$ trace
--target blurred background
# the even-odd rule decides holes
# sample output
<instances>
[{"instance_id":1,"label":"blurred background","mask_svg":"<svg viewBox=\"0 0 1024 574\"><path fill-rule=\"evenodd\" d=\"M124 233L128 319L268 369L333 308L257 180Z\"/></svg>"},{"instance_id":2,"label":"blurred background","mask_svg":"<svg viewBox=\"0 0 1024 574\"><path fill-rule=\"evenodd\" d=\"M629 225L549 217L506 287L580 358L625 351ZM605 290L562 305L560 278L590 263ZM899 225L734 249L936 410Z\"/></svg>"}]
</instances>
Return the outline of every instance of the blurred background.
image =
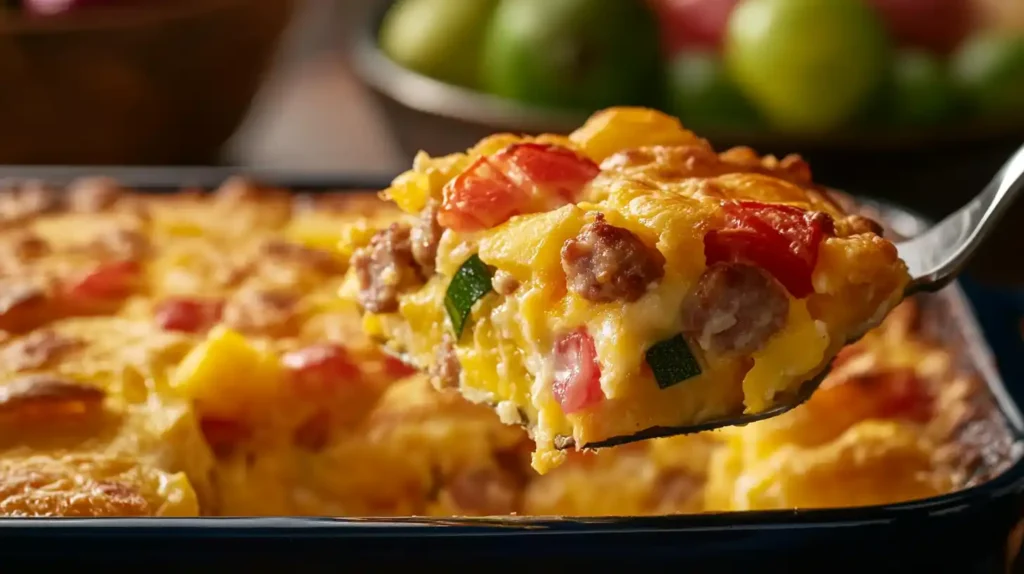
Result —
<instances>
[{"instance_id":1,"label":"blurred background","mask_svg":"<svg viewBox=\"0 0 1024 574\"><path fill-rule=\"evenodd\" d=\"M809 159L818 181L857 193L893 200L938 218L971 198L1024 138L1024 0L0 0L0 164L223 164L388 179L402 170L420 148L436 155L461 150L492 131L569 131L596 109L619 104L649 105L669 112L720 147L749 144L762 153L800 153ZM1024 206L1019 204L976 266L982 278L1022 280L1019 225L1024 225Z\"/></svg>"}]
</instances>

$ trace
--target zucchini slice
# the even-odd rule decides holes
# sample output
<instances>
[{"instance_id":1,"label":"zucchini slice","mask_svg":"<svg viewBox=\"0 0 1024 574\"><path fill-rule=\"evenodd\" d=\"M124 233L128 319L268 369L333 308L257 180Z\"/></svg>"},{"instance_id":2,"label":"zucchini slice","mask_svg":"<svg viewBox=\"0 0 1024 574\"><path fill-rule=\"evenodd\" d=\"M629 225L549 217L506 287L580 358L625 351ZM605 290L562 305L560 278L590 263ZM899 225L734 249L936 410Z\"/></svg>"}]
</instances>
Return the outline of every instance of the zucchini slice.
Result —
<instances>
[{"instance_id":1,"label":"zucchini slice","mask_svg":"<svg viewBox=\"0 0 1024 574\"><path fill-rule=\"evenodd\" d=\"M646 361L651 368L658 386L662 389L668 388L686 380L700 375L702 371L696 358L691 351L682 335L678 334L668 339L659 342L650 347L646 353Z\"/></svg>"},{"instance_id":2,"label":"zucchini slice","mask_svg":"<svg viewBox=\"0 0 1024 574\"><path fill-rule=\"evenodd\" d=\"M492 283L492 274L489 268L480 259L478 255L474 254L464 262L455 274L447 289L444 302L445 307L450 319L456 339L461 338L467 320L475 303L493 290Z\"/></svg>"}]
</instances>

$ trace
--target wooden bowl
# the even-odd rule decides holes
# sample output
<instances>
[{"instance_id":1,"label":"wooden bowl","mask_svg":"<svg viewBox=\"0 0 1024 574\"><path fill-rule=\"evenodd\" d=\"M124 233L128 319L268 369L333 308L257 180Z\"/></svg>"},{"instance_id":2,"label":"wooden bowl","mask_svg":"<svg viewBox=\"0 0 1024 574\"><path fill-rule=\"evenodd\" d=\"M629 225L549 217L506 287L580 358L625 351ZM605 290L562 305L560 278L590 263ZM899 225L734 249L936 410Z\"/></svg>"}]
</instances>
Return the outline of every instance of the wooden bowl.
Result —
<instances>
[{"instance_id":1,"label":"wooden bowl","mask_svg":"<svg viewBox=\"0 0 1024 574\"><path fill-rule=\"evenodd\" d=\"M221 147L241 123L271 61L292 12L294 0L167 0L137 7L89 11L58 17L0 17L0 164L192 164L215 162Z\"/></svg>"}]
</instances>

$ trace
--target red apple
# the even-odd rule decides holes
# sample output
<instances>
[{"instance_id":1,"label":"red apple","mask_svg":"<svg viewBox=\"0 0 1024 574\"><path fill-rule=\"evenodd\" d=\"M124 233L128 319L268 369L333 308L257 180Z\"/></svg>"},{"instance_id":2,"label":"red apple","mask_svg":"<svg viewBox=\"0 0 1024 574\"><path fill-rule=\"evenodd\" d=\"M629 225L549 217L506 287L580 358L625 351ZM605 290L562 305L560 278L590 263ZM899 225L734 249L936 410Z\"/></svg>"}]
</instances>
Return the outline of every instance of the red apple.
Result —
<instances>
[{"instance_id":1,"label":"red apple","mask_svg":"<svg viewBox=\"0 0 1024 574\"><path fill-rule=\"evenodd\" d=\"M739 0L650 0L659 17L664 48L670 56L688 48L718 49L721 45L729 17Z\"/></svg>"},{"instance_id":2,"label":"red apple","mask_svg":"<svg viewBox=\"0 0 1024 574\"><path fill-rule=\"evenodd\" d=\"M880 11L892 36L896 42L904 46L921 48L941 53L948 53L958 45L971 30L974 20L974 8L971 0L869 0Z\"/></svg>"}]
</instances>

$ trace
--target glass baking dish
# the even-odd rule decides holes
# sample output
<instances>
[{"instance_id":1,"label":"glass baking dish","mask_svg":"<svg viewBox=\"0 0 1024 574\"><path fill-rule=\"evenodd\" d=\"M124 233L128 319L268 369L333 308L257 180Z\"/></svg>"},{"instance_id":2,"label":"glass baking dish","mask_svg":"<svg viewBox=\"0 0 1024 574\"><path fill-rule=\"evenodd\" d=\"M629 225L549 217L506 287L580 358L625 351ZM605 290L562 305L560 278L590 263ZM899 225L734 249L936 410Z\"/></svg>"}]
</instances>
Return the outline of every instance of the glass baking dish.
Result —
<instances>
[{"instance_id":1,"label":"glass baking dish","mask_svg":"<svg viewBox=\"0 0 1024 574\"><path fill-rule=\"evenodd\" d=\"M689 572L848 572L1006 572L1011 568L1024 536L1024 423L999 374L980 327L960 286L954 285L939 293L921 297L926 331L960 353L959 360L983 380L988 392L981 394L991 428L975 429L983 454L974 486L940 497L884 506L821 510L768 511L648 517L582 518L388 519L273 518L119 519L0 519L0 553L6 565L55 563L203 569L217 565L275 571L285 568L342 570L359 564L374 572L387 566L501 567L545 570L552 566L679 567ZM0 178L38 179L59 185L82 175L109 175L131 187L155 193L189 187L212 188L239 171L226 168L58 168L0 167ZM378 189L388 184L380 180L246 171L246 175L260 182L310 192ZM860 199L858 204L876 212L894 232L907 237L928 224L918 216L886 203Z\"/></svg>"}]
</instances>

